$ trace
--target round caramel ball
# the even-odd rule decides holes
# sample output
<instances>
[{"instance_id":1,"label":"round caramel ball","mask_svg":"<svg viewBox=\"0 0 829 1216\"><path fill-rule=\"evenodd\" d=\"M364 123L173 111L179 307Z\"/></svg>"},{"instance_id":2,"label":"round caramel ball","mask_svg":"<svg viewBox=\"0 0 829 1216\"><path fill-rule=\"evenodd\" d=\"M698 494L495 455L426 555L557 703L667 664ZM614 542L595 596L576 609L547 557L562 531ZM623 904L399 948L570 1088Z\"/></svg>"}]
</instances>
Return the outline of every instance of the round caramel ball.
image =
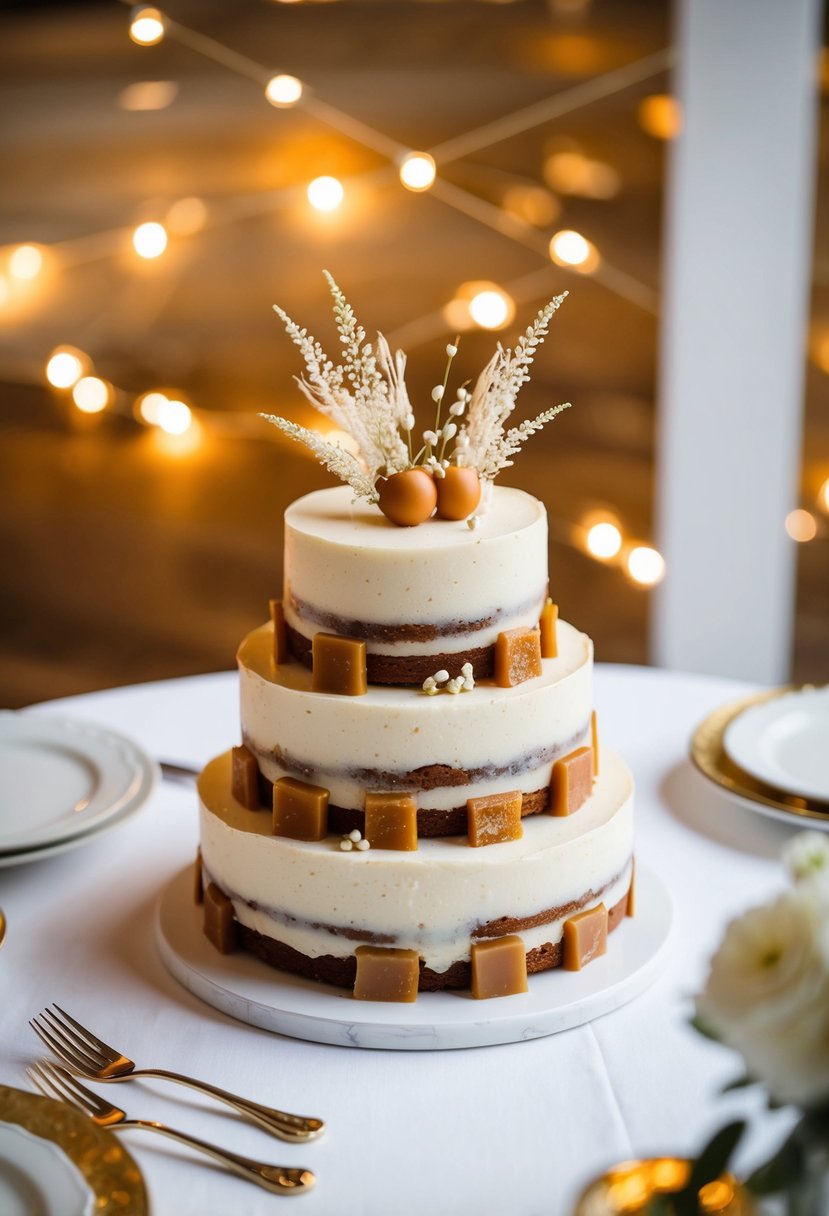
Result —
<instances>
[{"instance_id":1,"label":"round caramel ball","mask_svg":"<svg viewBox=\"0 0 829 1216\"><path fill-rule=\"evenodd\" d=\"M427 520L433 513L437 500L437 492L433 478L424 468L416 467L396 473L379 483L378 487L379 499L378 505L387 518L399 526L415 526Z\"/></svg>"},{"instance_id":2,"label":"round caramel ball","mask_svg":"<svg viewBox=\"0 0 829 1216\"><path fill-rule=\"evenodd\" d=\"M463 520L474 512L480 500L481 488L477 471L473 468L450 466L445 469L445 477L437 482L437 513L441 518L449 520Z\"/></svg>"}]
</instances>

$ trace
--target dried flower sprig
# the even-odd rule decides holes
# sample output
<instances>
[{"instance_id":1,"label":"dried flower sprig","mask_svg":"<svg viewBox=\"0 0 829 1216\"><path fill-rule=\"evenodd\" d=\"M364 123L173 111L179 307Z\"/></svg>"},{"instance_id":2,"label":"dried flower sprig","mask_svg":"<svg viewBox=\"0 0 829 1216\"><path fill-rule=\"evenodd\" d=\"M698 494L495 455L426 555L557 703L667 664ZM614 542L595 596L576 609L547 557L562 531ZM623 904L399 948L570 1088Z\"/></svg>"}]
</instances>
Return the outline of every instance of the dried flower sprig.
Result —
<instances>
[{"instance_id":1,"label":"dried flower sprig","mask_svg":"<svg viewBox=\"0 0 829 1216\"><path fill-rule=\"evenodd\" d=\"M358 496L367 498L371 502L377 502L379 495L374 485L356 458L340 446L328 442L319 433L280 417L261 413L262 418L275 425L287 435L308 447L321 463L344 482L350 485Z\"/></svg>"}]
</instances>

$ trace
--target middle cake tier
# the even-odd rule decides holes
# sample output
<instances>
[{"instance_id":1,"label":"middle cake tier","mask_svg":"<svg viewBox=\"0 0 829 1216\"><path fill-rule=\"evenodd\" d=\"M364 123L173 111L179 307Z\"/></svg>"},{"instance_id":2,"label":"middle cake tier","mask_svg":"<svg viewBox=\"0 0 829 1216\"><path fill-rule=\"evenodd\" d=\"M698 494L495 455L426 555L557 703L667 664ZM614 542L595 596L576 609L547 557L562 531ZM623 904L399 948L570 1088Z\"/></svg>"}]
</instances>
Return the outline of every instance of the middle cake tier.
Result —
<instances>
[{"instance_id":1,"label":"middle cake tier","mask_svg":"<svg viewBox=\"0 0 829 1216\"><path fill-rule=\"evenodd\" d=\"M521 792L523 816L547 809L553 763L592 741L592 642L566 622L558 622L558 657L542 660L542 674L513 688L499 688L490 680L479 681L470 692L429 696L412 688L370 687L364 696L345 696L313 692L310 672L295 660L276 665L273 660L273 628L267 624L249 634L239 649L242 742L257 759L265 799L269 798L268 786L286 775L329 790L329 831L363 830L366 792L411 793L416 800L419 836L460 835L467 830L467 799L515 791Z\"/></svg>"}]
</instances>

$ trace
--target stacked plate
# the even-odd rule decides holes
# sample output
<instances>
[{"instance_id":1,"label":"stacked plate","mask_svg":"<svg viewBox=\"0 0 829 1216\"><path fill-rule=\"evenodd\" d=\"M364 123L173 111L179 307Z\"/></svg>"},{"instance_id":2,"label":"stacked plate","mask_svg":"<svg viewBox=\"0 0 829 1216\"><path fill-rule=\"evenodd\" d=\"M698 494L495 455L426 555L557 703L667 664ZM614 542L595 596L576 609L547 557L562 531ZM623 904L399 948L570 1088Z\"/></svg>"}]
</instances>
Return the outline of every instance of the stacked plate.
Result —
<instances>
[{"instance_id":1,"label":"stacked plate","mask_svg":"<svg viewBox=\"0 0 829 1216\"><path fill-rule=\"evenodd\" d=\"M699 770L744 806L784 821L808 820L810 826L829 830L829 687L803 686L759 694L716 710L697 729L691 743L691 758Z\"/></svg>"},{"instance_id":2,"label":"stacked plate","mask_svg":"<svg viewBox=\"0 0 829 1216\"><path fill-rule=\"evenodd\" d=\"M0 867L37 860L80 846L122 822L148 799L158 778L157 766L131 739L86 720L30 712L18 713L9 711L0 713Z\"/></svg>"}]
</instances>

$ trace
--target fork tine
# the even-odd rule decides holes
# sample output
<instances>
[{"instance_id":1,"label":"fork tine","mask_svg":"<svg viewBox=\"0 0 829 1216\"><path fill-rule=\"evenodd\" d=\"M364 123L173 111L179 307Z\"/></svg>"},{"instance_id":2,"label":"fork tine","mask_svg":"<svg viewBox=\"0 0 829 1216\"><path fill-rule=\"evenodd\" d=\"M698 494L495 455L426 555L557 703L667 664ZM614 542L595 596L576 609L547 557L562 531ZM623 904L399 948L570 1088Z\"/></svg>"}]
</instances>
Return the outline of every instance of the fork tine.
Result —
<instances>
[{"instance_id":1,"label":"fork tine","mask_svg":"<svg viewBox=\"0 0 829 1216\"><path fill-rule=\"evenodd\" d=\"M104 1062L112 1062L119 1058L120 1054L113 1048L98 1038L90 1031L55 1003L51 1006L84 1037L89 1045L97 1049L104 1058Z\"/></svg>"},{"instance_id":2,"label":"fork tine","mask_svg":"<svg viewBox=\"0 0 829 1216\"><path fill-rule=\"evenodd\" d=\"M80 1108L93 1119L107 1114L114 1109L110 1104L87 1088L61 1066L44 1060L38 1062L39 1069L52 1083L54 1087L60 1090L64 1100Z\"/></svg>"},{"instance_id":3,"label":"fork tine","mask_svg":"<svg viewBox=\"0 0 829 1216\"><path fill-rule=\"evenodd\" d=\"M62 1061L71 1067L80 1067L82 1071L97 1072L101 1064L95 1060L69 1040L64 1039L62 1030L51 1023L44 1024L43 1019L36 1017L30 1020L30 1024L41 1039ZM44 1017L49 1011L44 1011Z\"/></svg>"},{"instance_id":4,"label":"fork tine","mask_svg":"<svg viewBox=\"0 0 829 1216\"><path fill-rule=\"evenodd\" d=\"M66 1051L72 1050L82 1055L93 1064L94 1069L96 1070L108 1063L110 1058L97 1050L88 1040L75 1033L71 1026L67 1026L49 1009L45 1009L42 1015L54 1032L64 1044Z\"/></svg>"},{"instance_id":5,"label":"fork tine","mask_svg":"<svg viewBox=\"0 0 829 1216\"><path fill-rule=\"evenodd\" d=\"M27 1070L28 1074L42 1092L49 1096L55 1096L60 1100L76 1106L80 1104L78 1099L72 1094L67 1084L68 1074L60 1073L46 1061L37 1061Z\"/></svg>"}]
</instances>

